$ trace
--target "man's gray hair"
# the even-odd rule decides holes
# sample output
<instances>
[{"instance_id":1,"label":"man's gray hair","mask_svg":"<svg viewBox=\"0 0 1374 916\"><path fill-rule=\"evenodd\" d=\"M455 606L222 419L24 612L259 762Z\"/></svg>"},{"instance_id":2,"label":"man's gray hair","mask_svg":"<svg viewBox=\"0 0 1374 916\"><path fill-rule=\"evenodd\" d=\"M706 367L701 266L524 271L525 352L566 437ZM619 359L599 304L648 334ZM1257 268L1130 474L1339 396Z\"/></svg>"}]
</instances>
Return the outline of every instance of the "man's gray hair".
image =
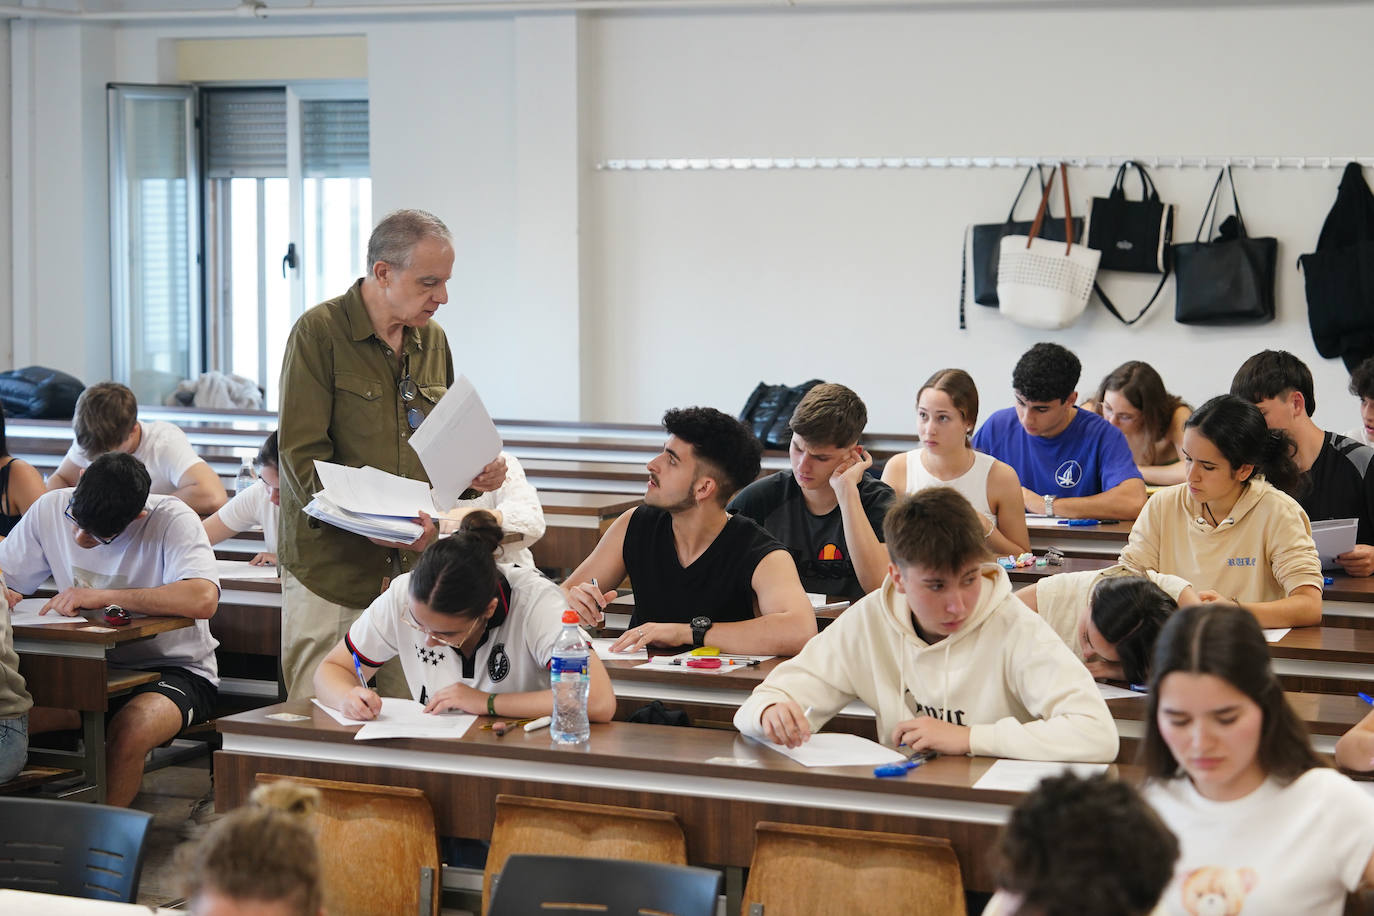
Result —
<instances>
[{"instance_id":1,"label":"man's gray hair","mask_svg":"<svg viewBox=\"0 0 1374 916\"><path fill-rule=\"evenodd\" d=\"M378 261L383 261L398 269L404 269L410 266L414 248L422 239L433 238L452 244L452 237L448 229L440 219L427 211L415 209L402 209L390 213L380 221L371 233L367 251L367 269L369 274Z\"/></svg>"}]
</instances>

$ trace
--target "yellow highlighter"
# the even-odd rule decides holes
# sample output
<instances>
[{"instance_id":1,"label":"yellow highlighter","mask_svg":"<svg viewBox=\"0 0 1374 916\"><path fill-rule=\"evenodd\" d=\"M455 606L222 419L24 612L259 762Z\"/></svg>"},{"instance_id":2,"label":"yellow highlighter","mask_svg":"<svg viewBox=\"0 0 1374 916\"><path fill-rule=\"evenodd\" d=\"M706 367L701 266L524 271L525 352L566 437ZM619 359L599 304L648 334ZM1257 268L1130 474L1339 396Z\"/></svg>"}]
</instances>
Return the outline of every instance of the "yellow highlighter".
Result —
<instances>
[{"instance_id":1,"label":"yellow highlighter","mask_svg":"<svg viewBox=\"0 0 1374 916\"><path fill-rule=\"evenodd\" d=\"M714 657L720 654L719 648L711 646L704 646L692 649L689 653L694 656L707 656Z\"/></svg>"}]
</instances>

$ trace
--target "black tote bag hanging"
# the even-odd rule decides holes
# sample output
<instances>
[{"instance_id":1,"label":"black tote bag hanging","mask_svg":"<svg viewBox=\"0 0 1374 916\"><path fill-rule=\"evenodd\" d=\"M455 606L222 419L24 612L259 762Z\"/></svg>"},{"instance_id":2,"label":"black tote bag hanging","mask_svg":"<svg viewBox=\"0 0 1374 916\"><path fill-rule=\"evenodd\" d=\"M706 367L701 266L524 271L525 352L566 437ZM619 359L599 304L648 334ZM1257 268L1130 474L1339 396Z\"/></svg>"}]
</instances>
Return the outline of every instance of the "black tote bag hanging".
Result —
<instances>
[{"instance_id":1,"label":"black tote bag hanging","mask_svg":"<svg viewBox=\"0 0 1374 916\"><path fill-rule=\"evenodd\" d=\"M1222 169L1213 188L1194 241L1173 246L1177 290L1175 320L1183 324L1224 325L1272 321L1275 313L1274 290L1277 240L1273 238L1255 238L1247 235L1229 165ZM1219 206L1218 192L1223 177L1230 182L1235 213L1223 221L1216 240L1202 242L1202 233L1210 214L1213 224Z\"/></svg>"},{"instance_id":2,"label":"black tote bag hanging","mask_svg":"<svg viewBox=\"0 0 1374 916\"><path fill-rule=\"evenodd\" d=\"M1349 370L1374 353L1374 197L1365 181L1359 163L1353 161L1345 167L1336 200L1323 225L1315 252L1301 256L1299 261L1304 277L1311 331L1318 352L1325 358L1341 356Z\"/></svg>"},{"instance_id":3,"label":"black tote bag hanging","mask_svg":"<svg viewBox=\"0 0 1374 916\"><path fill-rule=\"evenodd\" d=\"M1154 293L1134 318L1127 320L1097 282L1093 289L1109 312L1128 326L1138 322L1155 302L1167 281L1171 266L1169 246L1172 240L1174 206L1162 202L1152 180L1142 165L1134 161L1128 161L1119 168L1109 196L1105 198L1093 197L1087 229L1087 245L1102 252L1099 269L1162 275ZM1125 189L1127 174L1132 167L1137 171L1141 186L1141 200L1128 200Z\"/></svg>"},{"instance_id":4,"label":"black tote bag hanging","mask_svg":"<svg viewBox=\"0 0 1374 916\"><path fill-rule=\"evenodd\" d=\"M1033 220L1015 221L1014 213L1033 173L1038 175L1042 192L1046 184L1039 166L1030 166L1012 203L1006 222L998 224L978 224L971 227L972 247L973 297L975 303L991 307L998 307L997 286L1001 239L1008 235L1029 235ZM1053 218L1052 211L1043 222L1039 237L1055 241L1066 241L1064 220ZM1084 225L1081 217L1072 220L1075 238L1082 238ZM966 293L966 279L961 281L960 328L964 327L963 304ZM967 248L969 239L966 235L962 270L966 276L968 268Z\"/></svg>"}]
</instances>

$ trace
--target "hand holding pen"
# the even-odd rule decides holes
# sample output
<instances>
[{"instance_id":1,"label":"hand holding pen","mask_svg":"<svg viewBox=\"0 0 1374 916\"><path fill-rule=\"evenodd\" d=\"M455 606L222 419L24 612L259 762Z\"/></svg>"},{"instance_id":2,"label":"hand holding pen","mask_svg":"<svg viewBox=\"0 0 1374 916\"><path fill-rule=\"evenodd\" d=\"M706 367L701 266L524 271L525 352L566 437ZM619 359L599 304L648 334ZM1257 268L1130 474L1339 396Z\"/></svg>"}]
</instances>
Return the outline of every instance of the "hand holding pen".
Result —
<instances>
[{"instance_id":1,"label":"hand holding pen","mask_svg":"<svg viewBox=\"0 0 1374 916\"><path fill-rule=\"evenodd\" d=\"M381 711L381 699L368 685L362 670L362 664L356 652L351 652L356 675L361 687L357 689L352 689L346 694L339 710L349 718L366 721L375 719Z\"/></svg>"},{"instance_id":2,"label":"hand holding pen","mask_svg":"<svg viewBox=\"0 0 1374 916\"><path fill-rule=\"evenodd\" d=\"M582 624L591 627L600 626L604 621L604 608L618 596L616 590L602 591L596 578L564 589L569 603L569 608L577 612Z\"/></svg>"},{"instance_id":3,"label":"hand holding pen","mask_svg":"<svg viewBox=\"0 0 1374 916\"><path fill-rule=\"evenodd\" d=\"M771 742L791 748L799 747L811 738L812 732L808 718L812 710L809 706L804 712L797 703L789 699L772 704L762 712L761 723L765 738Z\"/></svg>"}]
</instances>

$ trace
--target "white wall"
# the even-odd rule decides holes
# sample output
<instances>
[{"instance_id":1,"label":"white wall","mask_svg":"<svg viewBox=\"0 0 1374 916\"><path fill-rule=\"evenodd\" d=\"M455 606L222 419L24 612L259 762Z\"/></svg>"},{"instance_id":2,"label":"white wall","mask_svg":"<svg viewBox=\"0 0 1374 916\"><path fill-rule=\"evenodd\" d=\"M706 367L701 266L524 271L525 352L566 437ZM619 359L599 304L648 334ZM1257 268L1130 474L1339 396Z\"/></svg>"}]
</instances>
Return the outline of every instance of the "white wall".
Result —
<instances>
[{"instance_id":1,"label":"white wall","mask_svg":"<svg viewBox=\"0 0 1374 916\"><path fill-rule=\"evenodd\" d=\"M941 365L963 365L979 380L987 409L1007 403L1011 364L1035 339L1058 339L1083 357L1084 391L1125 358L1150 359L1171 387L1195 403L1227 387L1233 368L1256 348L1285 346L1309 362L1318 378L1318 422L1343 430L1356 422L1340 362L1320 360L1311 343L1296 256L1313 246L1340 172L1239 172L1240 193L1251 232L1280 237L1279 320L1267 326L1198 330L1173 323L1171 298L1135 329L1122 328L1096 304L1074 329L1043 334L1011 326L991 310L971 305L969 331L956 330L959 254L965 224L1001 220L1021 175L1013 170L624 173L593 171L597 160L629 157L863 155L1368 155L1374 152L1374 123L1358 113L1373 70L1364 46L1374 27L1371 7L1303 3L1289 6L1015 11L821 11L790 8L763 12L550 14L412 19L124 25L16 25L13 52L14 321L0 323L14 332L16 361L57 365L90 379L108 372L108 267L103 83L167 81L174 75L176 38L363 33L368 39L375 213L406 205L431 208L449 223L459 243L450 303L439 314L459 361L497 415L654 422L665 407L696 402L736 411L755 382L824 377L849 383L867 399L874 430L911 430L914 388ZM1192 236L1212 175L1159 169L1154 174L1166 199L1180 204L1179 235ZM1078 207L1111 180L1102 169L1072 175ZM1128 301L1148 284L1114 283Z\"/></svg>"},{"instance_id":2,"label":"white wall","mask_svg":"<svg viewBox=\"0 0 1374 916\"><path fill-rule=\"evenodd\" d=\"M1195 403L1224 390L1241 359L1264 346L1291 349L1317 374L1318 421L1342 430L1358 423L1340 362L1321 360L1311 341L1296 256L1312 249L1340 172L1238 172L1241 200L1251 233L1279 236L1279 319L1270 325L1228 329L1187 328L1172 321L1172 296L1135 328L1123 328L1095 302L1077 326L1059 333L1014 327L990 309L970 304L969 331L956 330L960 248L965 224L1002 220L1023 170L992 170L595 173L589 183L596 220L584 245L596 309L588 337L603 342L588 414L601 419L654 420L666 406L700 401L736 411L758 379L794 382L815 376L846 382L865 396L874 430L912 430L914 390L937 367L962 365L980 382L985 411L1008 403L1011 364L1032 341L1051 338L1077 351L1084 364L1083 391L1128 357L1150 360L1172 388ZM1006 12L741 13L710 15L613 15L596 19L584 103L597 109L589 144L597 158L848 155L1369 155L1374 152L1374 122L1355 113L1374 72L1365 48L1374 26L1374 9L1303 4L1302 9L1260 8ZM1154 171L1164 199L1180 204L1179 234L1192 238L1215 173ZM1111 174L1099 169L1071 173L1077 208L1109 185ZM1148 283L1114 282L1124 298L1144 301Z\"/></svg>"}]
</instances>

